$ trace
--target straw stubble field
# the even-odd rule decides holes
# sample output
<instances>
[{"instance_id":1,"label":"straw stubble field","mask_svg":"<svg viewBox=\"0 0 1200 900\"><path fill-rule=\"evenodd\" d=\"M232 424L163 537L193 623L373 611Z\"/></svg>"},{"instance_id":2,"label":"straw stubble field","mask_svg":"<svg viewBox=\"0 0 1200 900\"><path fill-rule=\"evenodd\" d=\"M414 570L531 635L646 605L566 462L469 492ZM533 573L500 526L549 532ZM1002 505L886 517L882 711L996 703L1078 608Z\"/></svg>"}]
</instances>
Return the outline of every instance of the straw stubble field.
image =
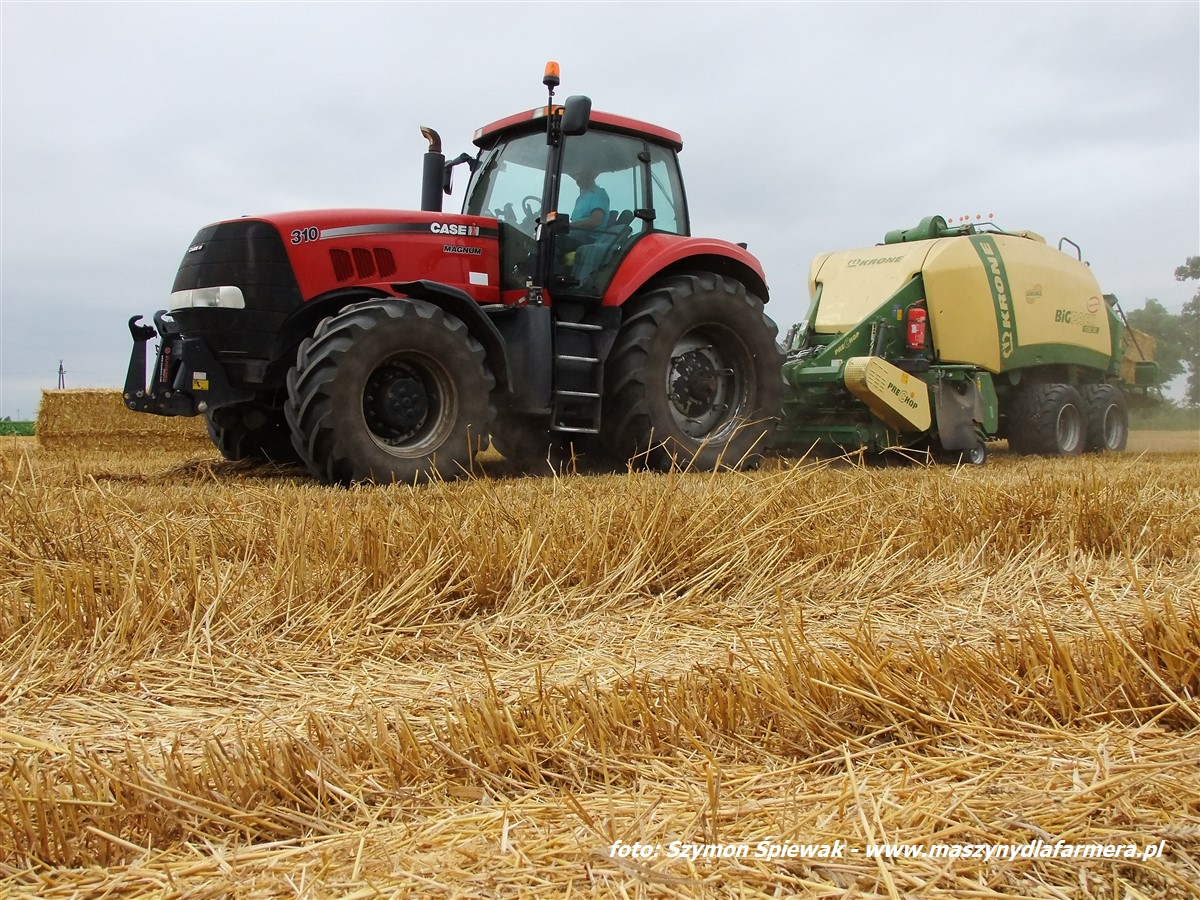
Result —
<instances>
[{"instance_id":1,"label":"straw stubble field","mask_svg":"<svg viewBox=\"0 0 1200 900\"><path fill-rule=\"evenodd\" d=\"M325 489L288 470L237 466L191 450L65 451L10 438L0 443L0 893L45 896L764 896L1193 897L1200 875L1200 453L1055 460L1016 459L1000 452L982 469L786 461L749 473L504 478L499 465L472 480L423 488ZM867 847L879 843L1032 846L1025 858L867 858ZM1135 845L1140 858L1071 858L1044 852L1057 843ZM830 846L822 858L755 859L760 841ZM698 845L698 858L671 858L672 841ZM650 846L625 856L611 853L615 842ZM748 856L711 858L743 843Z\"/></svg>"}]
</instances>

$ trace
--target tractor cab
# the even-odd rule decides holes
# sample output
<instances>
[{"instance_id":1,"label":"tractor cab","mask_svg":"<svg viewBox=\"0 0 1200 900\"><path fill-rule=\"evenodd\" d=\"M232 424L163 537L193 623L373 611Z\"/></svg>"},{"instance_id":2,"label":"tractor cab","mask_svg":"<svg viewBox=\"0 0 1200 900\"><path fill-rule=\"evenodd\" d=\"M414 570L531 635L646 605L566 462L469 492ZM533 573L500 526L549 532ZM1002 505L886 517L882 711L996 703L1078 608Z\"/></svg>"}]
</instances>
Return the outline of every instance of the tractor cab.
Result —
<instances>
[{"instance_id":1,"label":"tractor cab","mask_svg":"<svg viewBox=\"0 0 1200 900\"><path fill-rule=\"evenodd\" d=\"M690 232L677 155L683 144L679 134L651 124L590 109L588 97L570 97L564 106L553 105L500 120L477 131L473 139L479 150L464 202L464 215L493 217L499 222L502 292L524 290L532 285L546 288L552 298L602 301L622 260L634 243L651 232L686 236ZM553 86L557 84L557 67L551 63L545 79L553 99Z\"/></svg>"}]
</instances>

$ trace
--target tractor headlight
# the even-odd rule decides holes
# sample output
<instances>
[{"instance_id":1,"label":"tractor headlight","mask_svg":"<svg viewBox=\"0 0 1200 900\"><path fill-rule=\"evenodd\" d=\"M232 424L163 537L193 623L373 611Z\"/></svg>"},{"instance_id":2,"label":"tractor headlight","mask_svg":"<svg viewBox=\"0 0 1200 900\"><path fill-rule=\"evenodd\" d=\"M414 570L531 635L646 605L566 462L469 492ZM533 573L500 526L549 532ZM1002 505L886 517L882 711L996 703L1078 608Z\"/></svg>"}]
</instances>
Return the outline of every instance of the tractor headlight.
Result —
<instances>
[{"instance_id":1,"label":"tractor headlight","mask_svg":"<svg viewBox=\"0 0 1200 900\"><path fill-rule=\"evenodd\" d=\"M216 286L178 291L171 294L168 305L169 310L184 308L220 308L245 309L245 301L241 289L235 286Z\"/></svg>"}]
</instances>

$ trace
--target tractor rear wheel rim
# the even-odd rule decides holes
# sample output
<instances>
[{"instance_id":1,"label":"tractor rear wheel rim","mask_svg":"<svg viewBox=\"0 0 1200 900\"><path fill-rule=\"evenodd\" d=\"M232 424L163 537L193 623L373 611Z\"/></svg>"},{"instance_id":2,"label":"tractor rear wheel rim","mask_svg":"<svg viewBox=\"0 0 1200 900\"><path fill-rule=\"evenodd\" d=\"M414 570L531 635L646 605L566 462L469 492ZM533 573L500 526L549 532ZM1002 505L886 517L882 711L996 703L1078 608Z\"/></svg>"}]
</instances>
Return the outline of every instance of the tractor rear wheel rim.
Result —
<instances>
[{"instance_id":1,"label":"tractor rear wheel rim","mask_svg":"<svg viewBox=\"0 0 1200 900\"><path fill-rule=\"evenodd\" d=\"M721 334L710 335L698 328L683 335L674 345L666 378L666 389L671 416L679 429L689 437L700 440L720 437L746 403L746 379L744 373L749 362L736 353L734 338Z\"/></svg>"}]
</instances>

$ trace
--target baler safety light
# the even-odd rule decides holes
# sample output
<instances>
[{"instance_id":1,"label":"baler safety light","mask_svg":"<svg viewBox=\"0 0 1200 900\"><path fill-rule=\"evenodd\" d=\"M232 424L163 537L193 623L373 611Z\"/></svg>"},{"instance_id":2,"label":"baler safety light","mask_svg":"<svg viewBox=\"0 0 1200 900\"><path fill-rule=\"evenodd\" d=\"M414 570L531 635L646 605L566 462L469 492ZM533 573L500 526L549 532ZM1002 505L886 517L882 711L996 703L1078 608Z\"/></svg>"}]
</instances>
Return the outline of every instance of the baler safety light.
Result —
<instances>
[{"instance_id":1,"label":"baler safety light","mask_svg":"<svg viewBox=\"0 0 1200 900\"><path fill-rule=\"evenodd\" d=\"M926 340L927 320L927 311L923 308L914 306L909 308L907 312L907 326L906 330L907 346L909 350L919 351L924 349Z\"/></svg>"},{"instance_id":2,"label":"baler safety light","mask_svg":"<svg viewBox=\"0 0 1200 900\"><path fill-rule=\"evenodd\" d=\"M543 82L547 87L557 87L560 83L560 65L555 61L548 61L545 66Z\"/></svg>"}]
</instances>

